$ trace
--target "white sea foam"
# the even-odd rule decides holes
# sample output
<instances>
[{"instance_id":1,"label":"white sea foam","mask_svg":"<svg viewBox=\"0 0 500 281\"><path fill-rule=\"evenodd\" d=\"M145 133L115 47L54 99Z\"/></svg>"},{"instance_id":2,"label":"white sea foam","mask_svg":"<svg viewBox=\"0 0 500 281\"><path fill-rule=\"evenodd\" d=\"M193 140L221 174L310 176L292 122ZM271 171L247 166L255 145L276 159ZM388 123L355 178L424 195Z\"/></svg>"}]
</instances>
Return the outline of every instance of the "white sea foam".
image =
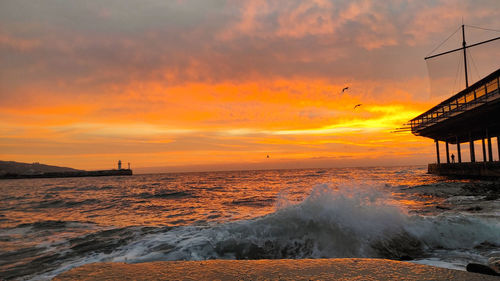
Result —
<instances>
[{"instance_id":1,"label":"white sea foam","mask_svg":"<svg viewBox=\"0 0 500 281\"><path fill-rule=\"evenodd\" d=\"M379 257L394 258L416 258L422 263L444 264L454 269L465 262L448 262L431 258L433 251L443 249L457 250L466 256L462 259L477 260L475 247L486 242L490 245L500 245L500 222L494 219L490 220L461 214L444 214L436 216L427 216L411 215L401 206L397 205L383 186L377 187L372 184L345 183L337 186L319 185L313 188L309 196L303 201L299 203L280 201L275 212L259 218L209 226L184 226L139 236L135 240L115 249L112 253L107 254L91 255L65 263L64 268L91 262L103 261L140 262L166 260L199 260L219 258L228 259L285 258Z\"/></svg>"},{"instance_id":2,"label":"white sea foam","mask_svg":"<svg viewBox=\"0 0 500 281\"><path fill-rule=\"evenodd\" d=\"M353 185L339 186L332 188L322 184L314 188L309 197L299 204L284 204L275 212L260 218L229 223L208 227L187 226L145 236L123 247L115 253L113 260L120 261L138 262L156 260L195 260L215 258L283 258L356 257L380 257L388 254L403 255L418 254L418 250L427 251L442 248L454 249L458 248L471 249L484 242L500 245L500 226L498 221L482 219L464 215L445 215L429 217L410 215L400 206L389 204L388 195L377 188L357 187Z\"/></svg>"}]
</instances>

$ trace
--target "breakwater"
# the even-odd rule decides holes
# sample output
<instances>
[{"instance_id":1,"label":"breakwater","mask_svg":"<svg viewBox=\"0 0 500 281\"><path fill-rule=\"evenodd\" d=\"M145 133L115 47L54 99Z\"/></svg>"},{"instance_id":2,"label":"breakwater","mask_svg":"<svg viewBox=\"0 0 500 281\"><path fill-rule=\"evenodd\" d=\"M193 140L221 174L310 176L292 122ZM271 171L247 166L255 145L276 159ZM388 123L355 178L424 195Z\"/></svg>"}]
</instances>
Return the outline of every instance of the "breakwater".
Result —
<instances>
[{"instance_id":1,"label":"breakwater","mask_svg":"<svg viewBox=\"0 0 500 281\"><path fill-rule=\"evenodd\" d=\"M428 173L433 174L445 176L449 176L469 178L500 178L500 162L497 161L493 162L478 162L470 163L472 162L456 163L443 163L439 164L433 163L428 165Z\"/></svg>"},{"instance_id":2,"label":"breakwater","mask_svg":"<svg viewBox=\"0 0 500 281\"><path fill-rule=\"evenodd\" d=\"M133 174L132 169L121 169L119 170L113 169L111 170L84 171L76 171L56 172L52 172L37 174L18 174L8 173L0 176L0 179L14 179L35 178L55 178L78 177L89 177L112 176L128 176Z\"/></svg>"}]
</instances>

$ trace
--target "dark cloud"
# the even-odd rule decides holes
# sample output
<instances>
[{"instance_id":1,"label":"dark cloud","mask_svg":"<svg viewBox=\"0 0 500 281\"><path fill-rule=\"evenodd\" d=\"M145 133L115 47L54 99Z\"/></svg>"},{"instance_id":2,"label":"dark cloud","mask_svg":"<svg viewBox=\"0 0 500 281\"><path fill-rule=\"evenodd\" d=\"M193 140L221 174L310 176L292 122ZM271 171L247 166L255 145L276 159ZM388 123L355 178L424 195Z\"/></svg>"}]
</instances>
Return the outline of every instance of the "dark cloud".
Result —
<instances>
[{"instance_id":1,"label":"dark cloud","mask_svg":"<svg viewBox=\"0 0 500 281\"><path fill-rule=\"evenodd\" d=\"M25 1L3 1L0 14L1 22L0 36L7 39L0 41L0 52L2 59L2 91L12 93L28 85L38 85L53 92L67 92L71 87L87 92L103 93L108 85L123 85L135 80L152 81L163 81L168 84L190 81L213 82L250 80L254 79L312 77L316 78L349 77L362 80L391 79L395 80L425 75L422 57L445 34L419 29L423 18L435 11L464 11L479 24L490 26L499 25L498 13L491 9L497 4L495 0L490 1L450 3L446 1L423 2L419 1L269 1L154 1ZM441 24L436 31L457 25L457 20L450 22L449 17L439 21L429 21L429 25ZM35 42L31 47L20 47L30 41Z\"/></svg>"}]
</instances>

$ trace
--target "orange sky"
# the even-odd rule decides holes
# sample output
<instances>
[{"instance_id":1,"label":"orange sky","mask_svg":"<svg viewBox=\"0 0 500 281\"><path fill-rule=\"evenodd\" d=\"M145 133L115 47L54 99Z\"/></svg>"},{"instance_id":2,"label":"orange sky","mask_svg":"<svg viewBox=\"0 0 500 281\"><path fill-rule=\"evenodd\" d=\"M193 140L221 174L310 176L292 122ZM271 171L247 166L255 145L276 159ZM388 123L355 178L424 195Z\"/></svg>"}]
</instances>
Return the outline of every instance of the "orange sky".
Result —
<instances>
[{"instance_id":1,"label":"orange sky","mask_svg":"<svg viewBox=\"0 0 500 281\"><path fill-rule=\"evenodd\" d=\"M0 13L0 160L44 163L86 169L112 168L119 159L141 172L160 171L360 166L375 165L424 164L434 160L434 149L432 141L405 133L395 134L390 132L435 104L440 98L429 98L427 74L423 58L464 20L472 25L496 28L500 26L500 7L497 0L471 1L416 1L334 0L222 1L218 0L136 1L49 1L1 1ZM349 85L349 90L342 94L340 89Z\"/></svg>"}]
</instances>

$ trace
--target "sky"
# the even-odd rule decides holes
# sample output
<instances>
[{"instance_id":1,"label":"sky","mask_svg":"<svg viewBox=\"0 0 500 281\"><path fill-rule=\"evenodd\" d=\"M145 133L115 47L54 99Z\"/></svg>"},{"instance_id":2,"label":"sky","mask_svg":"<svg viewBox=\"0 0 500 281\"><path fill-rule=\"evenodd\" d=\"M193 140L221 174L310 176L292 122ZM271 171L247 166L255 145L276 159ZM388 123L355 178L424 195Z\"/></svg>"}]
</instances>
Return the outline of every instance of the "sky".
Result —
<instances>
[{"instance_id":1,"label":"sky","mask_svg":"<svg viewBox=\"0 0 500 281\"><path fill-rule=\"evenodd\" d=\"M429 82L424 57L464 22L476 26L500 30L500 3L496 0L455 1L447 0L392 0L386 1L364 0L278 0L274 1L170 0L108 0L92 1L70 0L6 0L0 2L0 160L35 162L92 170L114 168L119 159L141 172L397 165L424 164L435 160L433 140L393 131L437 103L441 98L429 95Z\"/></svg>"}]
</instances>

